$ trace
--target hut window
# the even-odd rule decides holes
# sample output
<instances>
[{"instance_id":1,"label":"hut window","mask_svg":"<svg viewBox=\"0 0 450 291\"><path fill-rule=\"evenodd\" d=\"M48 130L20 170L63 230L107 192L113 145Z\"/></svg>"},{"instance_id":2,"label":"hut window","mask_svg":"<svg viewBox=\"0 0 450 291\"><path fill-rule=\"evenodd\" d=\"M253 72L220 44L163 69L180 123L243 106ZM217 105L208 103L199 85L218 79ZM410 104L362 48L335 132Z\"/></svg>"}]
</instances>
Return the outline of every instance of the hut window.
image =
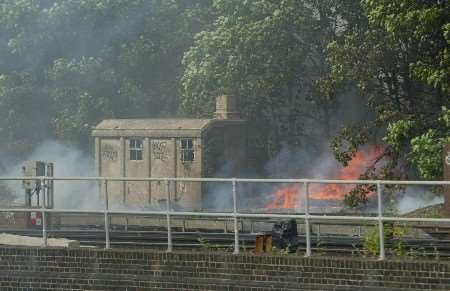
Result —
<instances>
[{"instance_id":1,"label":"hut window","mask_svg":"<svg viewBox=\"0 0 450 291\"><path fill-rule=\"evenodd\" d=\"M194 153L193 140L191 139L181 139L181 161L184 162L192 162L194 159Z\"/></svg>"},{"instance_id":2,"label":"hut window","mask_svg":"<svg viewBox=\"0 0 450 291\"><path fill-rule=\"evenodd\" d=\"M143 153L142 155L143 148L143 144L141 139L130 139L129 142L130 160L142 160L143 158Z\"/></svg>"}]
</instances>

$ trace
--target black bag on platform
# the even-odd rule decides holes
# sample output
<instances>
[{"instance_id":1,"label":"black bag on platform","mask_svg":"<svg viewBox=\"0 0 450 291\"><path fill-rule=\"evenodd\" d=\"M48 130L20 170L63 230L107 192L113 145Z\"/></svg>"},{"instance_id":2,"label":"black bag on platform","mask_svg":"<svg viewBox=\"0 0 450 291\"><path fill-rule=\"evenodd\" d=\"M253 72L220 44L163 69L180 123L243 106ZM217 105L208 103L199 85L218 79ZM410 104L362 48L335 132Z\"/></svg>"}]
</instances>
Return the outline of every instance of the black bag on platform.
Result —
<instances>
[{"instance_id":1,"label":"black bag on platform","mask_svg":"<svg viewBox=\"0 0 450 291\"><path fill-rule=\"evenodd\" d=\"M275 223L272 229L272 234L273 246L279 249L286 249L290 254L296 251L299 244L298 239L297 224L295 219L289 219L291 220Z\"/></svg>"}]
</instances>

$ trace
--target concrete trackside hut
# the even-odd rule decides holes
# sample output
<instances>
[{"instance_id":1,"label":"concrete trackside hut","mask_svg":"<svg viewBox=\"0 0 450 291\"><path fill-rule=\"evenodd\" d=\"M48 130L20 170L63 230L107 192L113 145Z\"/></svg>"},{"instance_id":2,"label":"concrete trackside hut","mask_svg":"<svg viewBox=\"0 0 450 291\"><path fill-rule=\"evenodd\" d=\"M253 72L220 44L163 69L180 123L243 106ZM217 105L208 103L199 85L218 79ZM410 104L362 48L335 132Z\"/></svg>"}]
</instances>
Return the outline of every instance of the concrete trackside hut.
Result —
<instances>
[{"instance_id":1,"label":"concrete trackside hut","mask_svg":"<svg viewBox=\"0 0 450 291\"><path fill-rule=\"evenodd\" d=\"M118 119L104 120L94 128L92 135L95 139L95 155L97 175L105 177L215 177L219 176L224 177L239 176L239 172L245 162L245 122L241 120L234 99L227 96L219 96L216 102L216 111L214 119ZM111 200L129 205L133 205L157 207L163 205L169 191L173 205L186 209L193 210L202 208L202 198L206 189L204 184L196 182L175 182L168 185L164 182L115 182L108 183L108 192Z\"/></svg>"}]
</instances>

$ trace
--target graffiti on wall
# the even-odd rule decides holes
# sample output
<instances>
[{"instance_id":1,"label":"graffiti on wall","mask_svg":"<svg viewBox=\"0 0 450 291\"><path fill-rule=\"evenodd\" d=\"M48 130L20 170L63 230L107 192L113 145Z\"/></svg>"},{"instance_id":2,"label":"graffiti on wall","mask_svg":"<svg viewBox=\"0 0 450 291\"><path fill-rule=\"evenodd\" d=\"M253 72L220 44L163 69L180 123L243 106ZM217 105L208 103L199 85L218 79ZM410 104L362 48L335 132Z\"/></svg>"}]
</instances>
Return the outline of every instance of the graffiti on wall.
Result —
<instances>
[{"instance_id":1,"label":"graffiti on wall","mask_svg":"<svg viewBox=\"0 0 450 291\"><path fill-rule=\"evenodd\" d=\"M152 141L152 155L153 159L157 160L161 160L164 161L168 160L168 149L167 142L163 141Z\"/></svg>"},{"instance_id":2,"label":"graffiti on wall","mask_svg":"<svg viewBox=\"0 0 450 291\"><path fill-rule=\"evenodd\" d=\"M103 160L116 161L118 158L118 153L113 146L106 144L102 146L102 158Z\"/></svg>"}]
</instances>

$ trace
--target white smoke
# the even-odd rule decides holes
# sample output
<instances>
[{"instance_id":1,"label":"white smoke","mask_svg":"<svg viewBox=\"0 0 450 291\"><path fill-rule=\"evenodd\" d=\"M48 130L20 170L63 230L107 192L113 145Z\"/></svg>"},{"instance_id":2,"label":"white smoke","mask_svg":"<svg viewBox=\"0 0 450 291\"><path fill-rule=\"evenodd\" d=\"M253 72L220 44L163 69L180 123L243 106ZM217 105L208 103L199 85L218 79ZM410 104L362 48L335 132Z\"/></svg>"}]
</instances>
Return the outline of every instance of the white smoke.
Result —
<instances>
[{"instance_id":1,"label":"white smoke","mask_svg":"<svg viewBox=\"0 0 450 291\"><path fill-rule=\"evenodd\" d=\"M400 214L404 214L418 209L433 205L439 204L444 202L443 196L439 196L431 192L426 189L419 187L407 187L401 197L397 199L396 204L396 209Z\"/></svg>"},{"instance_id":2,"label":"white smoke","mask_svg":"<svg viewBox=\"0 0 450 291\"><path fill-rule=\"evenodd\" d=\"M317 153L313 154L299 148L295 148L293 149L287 146L283 146L279 154L266 163L265 170L269 178L274 178L321 179L334 179L339 170L342 166L335 158L329 149L324 144L316 149Z\"/></svg>"},{"instance_id":3,"label":"white smoke","mask_svg":"<svg viewBox=\"0 0 450 291\"><path fill-rule=\"evenodd\" d=\"M76 147L51 140L38 145L32 153L14 166L9 167L10 171L4 171L0 173L1 176L22 176L21 169L23 162L30 160L35 160L54 163L54 176L61 177L68 177L73 176L82 177L95 176L94 159ZM330 153L315 158L315 162L298 152L292 153L285 149L280 156L270 162L266 168L272 177L311 178L331 178L330 174L336 171L338 164ZM76 181L56 181L54 190L55 208L72 209L103 209L104 205L99 196L96 182ZM443 203L443 198L420 187L407 187L403 192L395 194L395 207L399 214L403 214L427 206ZM219 209L229 209L231 205L231 186L218 184L212 192L216 194L206 198L208 207ZM6 183L13 191L16 197L16 204L24 204L24 192L19 181ZM258 193L269 193L274 190L262 188L255 191ZM240 199L245 199L244 195L247 191L240 191ZM310 167L307 171L295 169L295 165L300 168ZM292 175L297 172L302 172L302 176ZM285 165L294 165L286 171ZM255 207L262 207L263 205L251 205ZM249 199L254 202L254 199Z\"/></svg>"},{"instance_id":4,"label":"white smoke","mask_svg":"<svg viewBox=\"0 0 450 291\"><path fill-rule=\"evenodd\" d=\"M21 167L25 161L33 160L46 162L50 162L54 164L54 177L82 177L95 176L93 159L74 146L68 145L54 140L50 140L37 145L32 153L14 166L8 168L11 170L0 174L3 176L13 176L18 177L22 176ZM55 208L74 209L101 209L104 207L98 196L97 186L96 182L86 181L55 181L54 186L54 196ZM19 182L8 182L9 187L13 189L16 196L16 204L24 203L24 192Z\"/></svg>"}]
</instances>

